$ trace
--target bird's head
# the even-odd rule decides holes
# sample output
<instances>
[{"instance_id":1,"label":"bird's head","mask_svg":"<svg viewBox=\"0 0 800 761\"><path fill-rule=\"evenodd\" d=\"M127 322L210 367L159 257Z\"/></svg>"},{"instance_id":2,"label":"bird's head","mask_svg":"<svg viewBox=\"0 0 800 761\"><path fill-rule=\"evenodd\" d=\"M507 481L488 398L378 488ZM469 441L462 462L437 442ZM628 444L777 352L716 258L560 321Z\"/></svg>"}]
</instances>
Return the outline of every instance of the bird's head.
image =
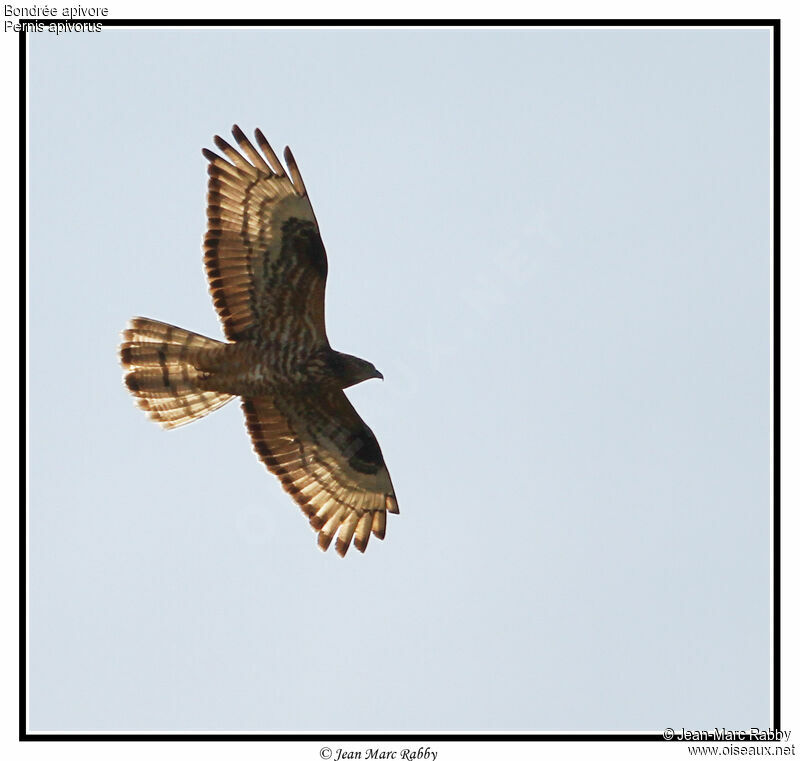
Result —
<instances>
[{"instance_id":1,"label":"bird's head","mask_svg":"<svg viewBox=\"0 0 800 761\"><path fill-rule=\"evenodd\" d=\"M369 379L376 378L383 380L383 375L371 362L354 356L334 351L331 355L329 366L334 375L339 379L344 389Z\"/></svg>"}]
</instances>

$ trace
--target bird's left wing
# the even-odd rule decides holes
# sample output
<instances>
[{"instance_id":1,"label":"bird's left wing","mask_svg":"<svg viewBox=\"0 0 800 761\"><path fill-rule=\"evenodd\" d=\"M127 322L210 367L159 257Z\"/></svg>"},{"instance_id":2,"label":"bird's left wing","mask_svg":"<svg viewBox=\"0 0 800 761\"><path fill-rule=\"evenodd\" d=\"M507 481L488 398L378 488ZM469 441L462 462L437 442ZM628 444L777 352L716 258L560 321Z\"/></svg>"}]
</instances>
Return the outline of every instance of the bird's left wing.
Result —
<instances>
[{"instance_id":1,"label":"bird's left wing","mask_svg":"<svg viewBox=\"0 0 800 761\"><path fill-rule=\"evenodd\" d=\"M242 404L255 452L307 515L313 528L319 532L318 543L323 550L327 549L338 530L336 551L344 557L354 536L356 549L364 553L371 533L381 539L385 536L386 512L399 513L394 489L377 440L341 390L334 389L318 394L305 396L291 392L273 397L244 398Z\"/></svg>"},{"instance_id":2,"label":"bird's left wing","mask_svg":"<svg viewBox=\"0 0 800 761\"><path fill-rule=\"evenodd\" d=\"M214 140L224 157L204 148L203 155L208 159L208 228L205 238L205 264L212 297L227 337L234 341L255 336L304 346L327 345L324 311L327 258L313 211L300 173L289 148L285 152L289 175L259 129L255 132L258 151L238 126L233 126L233 135L239 147L239 151L217 135Z\"/></svg>"}]
</instances>

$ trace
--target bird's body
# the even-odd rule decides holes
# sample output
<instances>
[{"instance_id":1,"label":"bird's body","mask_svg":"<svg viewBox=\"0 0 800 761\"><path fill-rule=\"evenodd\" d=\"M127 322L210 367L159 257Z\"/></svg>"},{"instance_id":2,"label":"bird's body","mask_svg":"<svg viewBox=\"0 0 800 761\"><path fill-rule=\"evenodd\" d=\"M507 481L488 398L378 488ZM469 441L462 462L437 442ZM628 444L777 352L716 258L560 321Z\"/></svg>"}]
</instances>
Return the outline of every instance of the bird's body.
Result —
<instances>
[{"instance_id":1,"label":"bird's body","mask_svg":"<svg viewBox=\"0 0 800 761\"><path fill-rule=\"evenodd\" d=\"M240 395L255 451L309 517L319 536L319 545L325 550L338 530L337 551L344 556L354 535L357 549L365 550L370 533L384 538L386 512L398 512L396 497L377 440L346 398L342 389L381 375L370 362L331 349L325 332L324 305L327 258L305 187L290 151L285 150L291 180L260 131L256 131L260 154L237 127L232 131L245 157L217 136L214 140L231 161L204 150L209 163L208 227L205 262L211 293L229 342L217 341L149 318L134 318L125 332L119 358L127 371L126 383L141 407L166 429L194 421Z\"/></svg>"}]
</instances>

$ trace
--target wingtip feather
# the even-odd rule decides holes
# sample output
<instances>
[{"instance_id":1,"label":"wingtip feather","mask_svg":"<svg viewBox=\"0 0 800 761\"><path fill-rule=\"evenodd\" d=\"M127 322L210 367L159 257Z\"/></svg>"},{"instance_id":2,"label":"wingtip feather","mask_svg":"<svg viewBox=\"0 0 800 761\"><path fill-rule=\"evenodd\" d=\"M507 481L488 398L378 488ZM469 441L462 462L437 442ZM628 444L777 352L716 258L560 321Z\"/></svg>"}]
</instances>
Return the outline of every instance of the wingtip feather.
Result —
<instances>
[{"instance_id":1,"label":"wingtip feather","mask_svg":"<svg viewBox=\"0 0 800 761\"><path fill-rule=\"evenodd\" d=\"M338 538L335 547L336 552L341 558L345 557L349 548L349 542L346 544L342 543Z\"/></svg>"},{"instance_id":2,"label":"wingtip feather","mask_svg":"<svg viewBox=\"0 0 800 761\"><path fill-rule=\"evenodd\" d=\"M357 550L362 553L366 550L370 535L370 531L373 520L373 515L370 513L364 513L359 520L356 529L354 543Z\"/></svg>"},{"instance_id":3,"label":"wingtip feather","mask_svg":"<svg viewBox=\"0 0 800 761\"><path fill-rule=\"evenodd\" d=\"M280 177L285 177L286 173L279 159L261 130L256 128L255 133L256 141L267 159L270 163L275 174Z\"/></svg>"},{"instance_id":4,"label":"wingtip feather","mask_svg":"<svg viewBox=\"0 0 800 761\"><path fill-rule=\"evenodd\" d=\"M215 144L218 148L224 152L228 150L233 150L229 143L222 138L222 137L218 135L214 135L213 139Z\"/></svg>"},{"instance_id":5,"label":"wingtip feather","mask_svg":"<svg viewBox=\"0 0 800 761\"><path fill-rule=\"evenodd\" d=\"M351 512L340 527L336 544L336 550L339 555L344 557L348 550L359 520L359 515L355 512Z\"/></svg>"},{"instance_id":6,"label":"wingtip feather","mask_svg":"<svg viewBox=\"0 0 800 761\"><path fill-rule=\"evenodd\" d=\"M298 194L302 196L306 196L306 189L303 180L296 162L290 149L287 145L284 150L284 155L292 182L296 189Z\"/></svg>"},{"instance_id":7,"label":"wingtip feather","mask_svg":"<svg viewBox=\"0 0 800 761\"><path fill-rule=\"evenodd\" d=\"M318 536L318 545L322 551L327 551L329 547L333 537L334 536L320 532Z\"/></svg>"},{"instance_id":8,"label":"wingtip feather","mask_svg":"<svg viewBox=\"0 0 800 761\"><path fill-rule=\"evenodd\" d=\"M372 532L378 539L382 540L385 538L386 520L386 513L382 511L379 511L374 514L372 525Z\"/></svg>"}]
</instances>

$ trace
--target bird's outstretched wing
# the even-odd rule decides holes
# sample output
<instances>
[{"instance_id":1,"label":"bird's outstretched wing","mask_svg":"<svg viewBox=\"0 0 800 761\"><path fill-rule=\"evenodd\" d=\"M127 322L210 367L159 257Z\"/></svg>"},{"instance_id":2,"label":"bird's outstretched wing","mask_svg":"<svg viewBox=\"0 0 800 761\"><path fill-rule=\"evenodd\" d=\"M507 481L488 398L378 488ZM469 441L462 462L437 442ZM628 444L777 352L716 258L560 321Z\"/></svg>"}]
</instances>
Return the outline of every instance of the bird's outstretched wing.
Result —
<instances>
[{"instance_id":1,"label":"bird's outstretched wing","mask_svg":"<svg viewBox=\"0 0 800 761\"><path fill-rule=\"evenodd\" d=\"M377 439L352 406L342 390L333 389L311 396L291 394L274 397L244 398L242 404L255 451L309 518L312 527L319 532L318 542L323 551L327 549L338 530L336 551L344 557L354 536L356 549L364 553L371 533L381 539L385 538L386 512L399 513L395 494Z\"/></svg>"},{"instance_id":2,"label":"bird's outstretched wing","mask_svg":"<svg viewBox=\"0 0 800 761\"><path fill-rule=\"evenodd\" d=\"M208 228L205 238L205 266L213 300L228 339L235 341L256 336L309 347L327 344L324 309L327 257L301 175L287 146L285 153L289 176L260 130L254 131L260 153L235 124L232 131L240 151L218 136L213 139L226 158L204 148L203 153L208 160Z\"/></svg>"}]
</instances>

